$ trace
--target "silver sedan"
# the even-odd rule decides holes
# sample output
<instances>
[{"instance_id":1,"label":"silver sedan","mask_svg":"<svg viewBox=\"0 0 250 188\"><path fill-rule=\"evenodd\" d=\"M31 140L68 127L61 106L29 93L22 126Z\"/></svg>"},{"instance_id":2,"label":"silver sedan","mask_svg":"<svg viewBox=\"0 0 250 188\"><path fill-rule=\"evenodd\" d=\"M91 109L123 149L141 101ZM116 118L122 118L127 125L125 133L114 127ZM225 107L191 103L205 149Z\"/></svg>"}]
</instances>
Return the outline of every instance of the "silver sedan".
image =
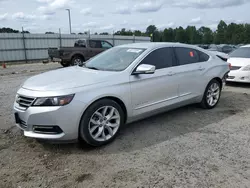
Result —
<instances>
[{"instance_id":1,"label":"silver sedan","mask_svg":"<svg viewBox=\"0 0 250 188\"><path fill-rule=\"evenodd\" d=\"M229 67L228 63L223 61L214 54L194 46L177 43L139 43L119 46L108 50L98 55L89 61L82 67L77 66L51 71L31 77L22 84L17 93L14 105L16 125L23 130L25 136L40 139L44 139L64 141L75 140L79 139L93 146L98 146L106 144L112 141L117 135L120 129L124 124L175 108L193 103L200 103L203 108L212 109L218 104L225 79L229 71Z\"/></svg>"}]
</instances>

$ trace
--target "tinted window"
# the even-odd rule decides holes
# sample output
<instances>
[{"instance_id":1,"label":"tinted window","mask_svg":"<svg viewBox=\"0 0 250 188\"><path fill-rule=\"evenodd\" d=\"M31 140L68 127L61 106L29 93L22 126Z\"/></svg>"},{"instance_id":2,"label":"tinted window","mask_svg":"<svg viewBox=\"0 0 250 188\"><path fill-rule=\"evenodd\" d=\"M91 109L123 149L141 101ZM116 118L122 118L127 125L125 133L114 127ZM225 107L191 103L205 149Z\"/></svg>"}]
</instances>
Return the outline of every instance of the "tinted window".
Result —
<instances>
[{"instance_id":1,"label":"tinted window","mask_svg":"<svg viewBox=\"0 0 250 188\"><path fill-rule=\"evenodd\" d=\"M105 41L102 41L101 44L102 44L102 48L112 48L112 45L109 43Z\"/></svg>"},{"instance_id":2,"label":"tinted window","mask_svg":"<svg viewBox=\"0 0 250 188\"><path fill-rule=\"evenodd\" d=\"M209 55L206 54L202 52L197 50L199 57L199 62L204 62L209 60Z\"/></svg>"},{"instance_id":3,"label":"tinted window","mask_svg":"<svg viewBox=\"0 0 250 188\"><path fill-rule=\"evenodd\" d=\"M160 48L162 49L158 49L152 52L147 56L145 58L140 64L146 64L153 65L157 68L155 69L160 69L169 67L174 66L174 61L173 57L172 50L171 48Z\"/></svg>"},{"instance_id":4,"label":"tinted window","mask_svg":"<svg viewBox=\"0 0 250 188\"><path fill-rule=\"evenodd\" d=\"M102 48L101 41L90 40L89 43L90 47L93 48Z\"/></svg>"},{"instance_id":5,"label":"tinted window","mask_svg":"<svg viewBox=\"0 0 250 188\"><path fill-rule=\"evenodd\" d=\"M243 48L239 48L234 51L230 54L230 57L246 58L250 58L250 48L248 47L241 47Z\"/></svg>"},{"instance_id":6,"label":"tinted window","mask_svg":"<svg viewBox=\"0 0 250 188\"><path fill-rule=\"evenodd\" d=\"M185 65L199 62L199 55L197 51L193 49L189 48L186 48L178 47L176 48L175 49L176 55L179 65Z\"/></svg>"}]
</instances>

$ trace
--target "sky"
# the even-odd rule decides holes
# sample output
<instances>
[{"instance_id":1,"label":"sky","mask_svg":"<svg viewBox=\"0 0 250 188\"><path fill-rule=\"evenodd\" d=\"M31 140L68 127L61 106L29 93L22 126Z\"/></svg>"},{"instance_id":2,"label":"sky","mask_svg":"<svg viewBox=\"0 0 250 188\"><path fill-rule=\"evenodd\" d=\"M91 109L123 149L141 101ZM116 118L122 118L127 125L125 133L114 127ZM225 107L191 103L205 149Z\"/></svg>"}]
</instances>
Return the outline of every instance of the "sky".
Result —
<instances>
[{"instance_id":1,"label":"sky","mask_svg":"<svg viewBox=\"0 0 250 188\"><path fill-rule=\"evenodd\" d=\"M158 29L162 29L171 27L173 28L181 26L193 25L197 27L204 26L210 27L214 31L219 21L223 20L227 23L235 22L236 23L250 23L250 0L0 0L0 27L10 27L19 30L23 27L32 33L43 33L49 31L54 32L58 32L60 27L62 33L69 33L69 29L68 12L64 9L70 9L71 13L72 28L72 32L77 33L90 30L91 33L98 32L107 32L111 33L122 28L145 31L148 25L156 25Z\"/></svg>"}]
</instances>

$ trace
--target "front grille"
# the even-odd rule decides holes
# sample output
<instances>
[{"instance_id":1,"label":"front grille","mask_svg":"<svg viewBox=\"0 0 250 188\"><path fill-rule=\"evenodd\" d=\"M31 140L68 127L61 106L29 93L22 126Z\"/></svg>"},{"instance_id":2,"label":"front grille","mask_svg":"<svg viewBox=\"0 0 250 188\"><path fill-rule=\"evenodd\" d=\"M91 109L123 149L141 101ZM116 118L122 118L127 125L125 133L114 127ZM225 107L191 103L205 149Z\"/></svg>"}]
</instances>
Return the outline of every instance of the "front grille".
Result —
<instances>
[{"instance_id":1,"label":"front grille","mask_svg":"<svg viewBox=\"0 0 250 188\"><path fill-rule=\"evenodd\" d=\"M242 66L232 66L230 70L239 70L241 67Z\"/></svg>"},{"instance_id":2,"label":"front grille","mask_svg":"<svg viewBox=\"0 0 250 188\"><path fill-rule=\"evenodd\" d=\"M26 109L31 106L35 99L36 98L29 97L18 95L16 98L16 102L19 106L20 107L23 109Z\"/></svg>"}]
</instances>

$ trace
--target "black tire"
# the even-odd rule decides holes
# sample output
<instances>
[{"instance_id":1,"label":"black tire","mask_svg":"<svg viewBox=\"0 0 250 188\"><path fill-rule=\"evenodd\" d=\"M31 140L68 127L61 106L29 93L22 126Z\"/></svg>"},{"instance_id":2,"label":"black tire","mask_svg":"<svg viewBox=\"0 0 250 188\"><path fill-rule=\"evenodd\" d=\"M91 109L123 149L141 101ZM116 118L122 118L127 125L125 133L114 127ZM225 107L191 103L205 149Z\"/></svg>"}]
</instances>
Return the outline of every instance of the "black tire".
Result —
<instances>
[{"instance_id":1,"label":"black tire","mask_svg":"<svg viewBox=\"0 0 250 188\"><path fill-rule=\"evenodd\" d=\"M82 57L78 55L74 56L71 60L71 66L79 65L77 66L83 66L83 65L85 61L86 60Z\"/></svg>"},{"instance_id":2,"label":"black tire","mask_svg":"<svg viewBox=\"0 0 250 188\"><path fill-rule=\"evenodd\" d=\"M121 127L124 123L124 113L122 109L119 104L118 105L115 101L108 99L102 99L92 104L85 112L82 117L79 128L79 139L81 143L83 141L92 146L100 146L105 145L111 142L115 139L119 132ZM105 141L98 141L93 138L90 133L89 128L89 123L92 116L96 111L105 106L110 106L116 108L116 109L119 113L120 117L120 124L118 129L114 135L109 139Z\"/></svg>"},{"instance_id":3,"label":"black tire","mask_svg":"<svg viewBox=\"0 0 250 188\"><path fill-rule=\"evenodd\" d=\"M70 63L68 62L61 62L60 64L64 67L69 67L70 65Z\"/></svg>"},{"instance_id":4,"label":"black tire","mask_svg":"<svg viewBox=\"0 0 250 188\"><path fill-rule=\"evenodd\" d=\"M217 106L218 103L220 99L221 94L222 86L216 79L214 79L210 81L207 86L204 93L203 98L200 104L202 108L207 109L212 109ZM217 102L215 104L211 105L208 102L207 97L209 90L209 88L214 84L215 84L219 86L219 94Z\"/></svg>"}]
</instances>

